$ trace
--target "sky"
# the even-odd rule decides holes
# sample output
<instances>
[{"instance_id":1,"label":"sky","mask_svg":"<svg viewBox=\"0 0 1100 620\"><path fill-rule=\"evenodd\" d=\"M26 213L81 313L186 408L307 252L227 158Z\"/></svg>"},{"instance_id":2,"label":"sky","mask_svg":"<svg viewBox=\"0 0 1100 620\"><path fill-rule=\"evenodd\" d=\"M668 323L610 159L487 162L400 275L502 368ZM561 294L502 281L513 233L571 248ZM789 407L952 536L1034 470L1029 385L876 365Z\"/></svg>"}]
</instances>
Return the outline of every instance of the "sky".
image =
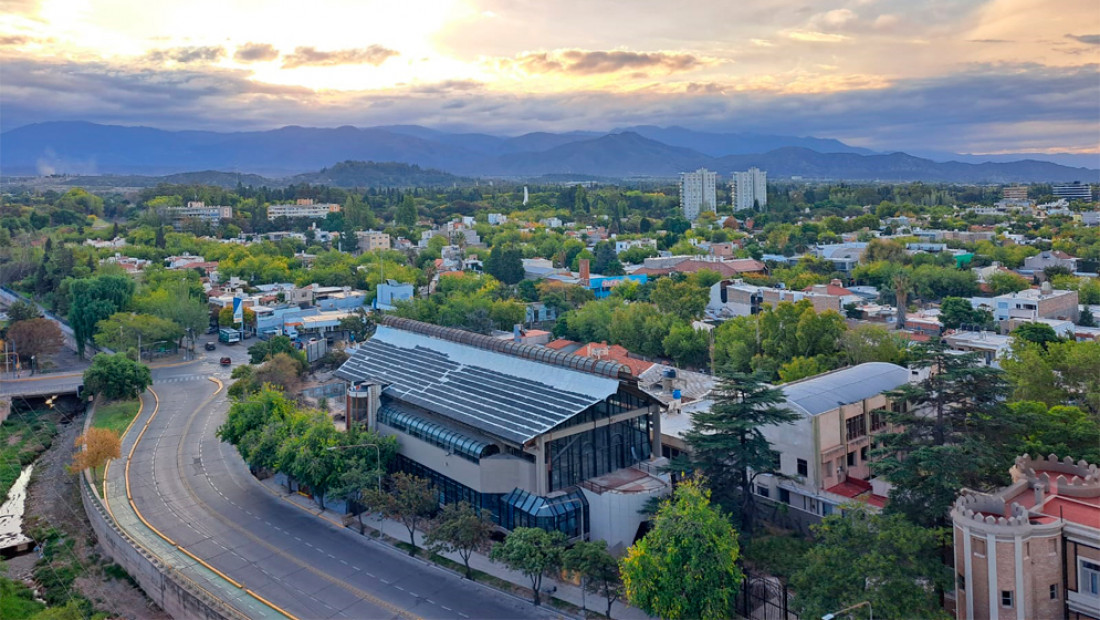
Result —
<instances>
[{"instance_id":1,"label":"sky","mask_svg":"<svg viewBox=\"0 0 1100 620\"><path fill-rule=\"evenodd\" d=\"M516 135L533 131L609 130L636 125L682 126L703 131L825 136L873 149L973 153L1100 152L1100 3L1095 0L707 0L189 0L0 0L0 130L50 120L79 120L170 129L257 130L290 125L314 126L416 124L447 130Z\"/></svg>"}]
</instances>

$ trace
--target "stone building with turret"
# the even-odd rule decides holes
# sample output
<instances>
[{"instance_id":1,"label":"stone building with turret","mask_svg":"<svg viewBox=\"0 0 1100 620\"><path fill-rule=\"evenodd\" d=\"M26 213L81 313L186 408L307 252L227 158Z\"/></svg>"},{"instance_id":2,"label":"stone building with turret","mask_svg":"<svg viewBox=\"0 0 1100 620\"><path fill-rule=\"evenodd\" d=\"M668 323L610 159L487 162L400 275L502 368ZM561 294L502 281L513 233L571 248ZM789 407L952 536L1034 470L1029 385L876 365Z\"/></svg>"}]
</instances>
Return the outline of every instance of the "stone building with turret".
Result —
<instances>
[{"instance_id":1,"label":"stone building with turret","mask_svg":"<svg viewBox=\"0 0 1100 620\"><path fill-rule=\"evenodd\" d=\"M1011 473L1013 484L990 494L964 490L952 508L956 578L956 617L963 620L991 618L1021 620L1037 618L1100 619L1100 472L1097 465L1053 457L1033 459L1026 455L1017 458Z\"/></svg>"}]
</instances>

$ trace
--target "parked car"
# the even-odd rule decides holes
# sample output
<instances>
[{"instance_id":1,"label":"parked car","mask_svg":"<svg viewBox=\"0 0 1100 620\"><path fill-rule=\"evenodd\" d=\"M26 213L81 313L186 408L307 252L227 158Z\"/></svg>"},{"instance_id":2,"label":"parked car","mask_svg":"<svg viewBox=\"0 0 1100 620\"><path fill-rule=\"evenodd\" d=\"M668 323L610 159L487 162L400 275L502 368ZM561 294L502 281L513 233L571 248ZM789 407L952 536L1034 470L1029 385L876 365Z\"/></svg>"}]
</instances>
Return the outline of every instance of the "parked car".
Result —
<instances>
[{"instance_id":1,"label":"parked car","mask_svg":"<svg viewBox=\"0 0 1100 620\"><path fill-rule=\"evenodd\" d=\"M206 342L208 343L205 343L204 347L206 351L212 351L216 350L216 346L215 343L211 342Z\"/></svg>"},{"instance_id":2,"label":"parked car","mask_svg":"<svg viewBox=\"0 0 1100 620\"><path fill-rule=\"evenodd\" d=\"M226 356L220 359L220 364L223 366L227 366L231 365L232 361L230 357Z\"/></svg>"},{"instance_id":3,"label":"parked car","mask_svg":"<svg viewBox=\"0 0 1100 620\"><path fill-rule=\"evenodd\" d=\"M212 325L207 328L206 334L213 334L218 333L219 327L216 325Z\"/></svg>"}]
</instances>

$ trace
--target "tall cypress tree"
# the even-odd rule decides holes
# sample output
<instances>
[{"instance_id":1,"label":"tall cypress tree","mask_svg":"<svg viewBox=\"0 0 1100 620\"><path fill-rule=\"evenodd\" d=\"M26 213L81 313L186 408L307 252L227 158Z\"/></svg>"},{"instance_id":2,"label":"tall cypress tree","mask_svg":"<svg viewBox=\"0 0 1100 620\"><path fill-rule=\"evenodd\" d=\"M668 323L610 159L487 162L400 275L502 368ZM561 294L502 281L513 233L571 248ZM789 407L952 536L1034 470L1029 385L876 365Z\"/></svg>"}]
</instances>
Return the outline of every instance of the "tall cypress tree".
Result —
<instances>
[{"instance_id":1,"label":"tall cypress tree","mask_svg":"<svg viewBox=\"0 0 1100 620\"><path fill-rule=\"evenodd\" d=\"M767 473L779 473L775 465L778 454L761 431L767 426L793 423L799 416L781 404L786 400L783 391L765 383L765 374L746 374L723 368L719 374L715 403L709 411L693 414L692 427L685 437L695 466L705 474L716 499L731 506L741 517L740 532L751 535L755 506L752 489L756 476Z\"/></svg>"}]
</instances>

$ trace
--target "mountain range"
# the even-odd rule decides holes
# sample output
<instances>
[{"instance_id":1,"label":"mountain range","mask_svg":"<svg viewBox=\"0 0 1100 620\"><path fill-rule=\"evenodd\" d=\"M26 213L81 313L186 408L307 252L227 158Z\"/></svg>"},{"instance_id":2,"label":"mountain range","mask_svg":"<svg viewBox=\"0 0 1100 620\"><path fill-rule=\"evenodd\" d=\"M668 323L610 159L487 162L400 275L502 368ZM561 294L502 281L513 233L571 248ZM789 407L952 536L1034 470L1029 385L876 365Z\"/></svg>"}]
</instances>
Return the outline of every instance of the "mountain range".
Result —
<instances>
[{"instance_id":1,"label":"mountain range","mask_svg":"<svg viewBox=\"0 0 1100 620\"><path fill-rule=\"evenodd\" d=\"M964 156L971 161L937 161L901 153L877 153L832 139L743 133L707 133L676 127L631 126L610 132L531 133L509 138L481 133L452 133L414 125L320 128L290 126L268 131L237 132L177 131L77 122L53 122L24 126L0 134L0 171L4 176L64 174L170 175L199 170L262 175L290 182L304 182L287 178L315 171L307 176L333 185L354 186L404 185L405 169L387 172L380 168L337 168L335 161L396 162L419 166L412 174L428 184L449 184L453 179L436 171L471 177L531 178L546 175L585 175L614 178L648 177L673 178L680 172L705 167L724 175L753 166L766 170L773 179L792 178L865 181L916 181L972 183L1099 181L1100 170L1035 160L976 162L976 156Z\"/></svg>"}]
</instances>

